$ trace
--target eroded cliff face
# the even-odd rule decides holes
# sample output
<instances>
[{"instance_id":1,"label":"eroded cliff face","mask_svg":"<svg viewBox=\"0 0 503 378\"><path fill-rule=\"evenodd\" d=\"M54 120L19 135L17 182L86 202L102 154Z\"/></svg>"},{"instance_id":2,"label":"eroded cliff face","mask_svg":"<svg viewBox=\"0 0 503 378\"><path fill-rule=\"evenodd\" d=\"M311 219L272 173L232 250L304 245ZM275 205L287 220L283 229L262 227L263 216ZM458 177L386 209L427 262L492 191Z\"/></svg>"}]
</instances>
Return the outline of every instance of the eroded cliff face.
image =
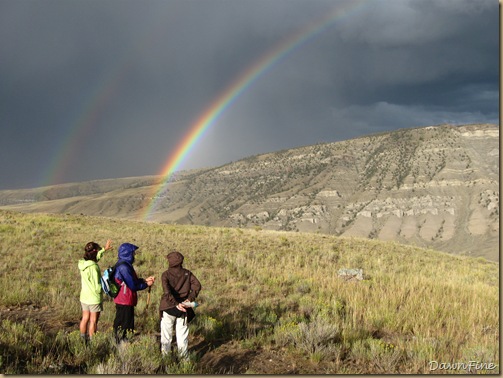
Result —
<instances>
[{"instance_id":1,"label":"eroded cliff face","mask_svg":"<svg viewBox=\"0 0 503 378\"><path fill-rule=\"evenodd\" d=\"M499 129L497 125L473 125L457 126L444 125L412 129L407 129L340 142L310 146L256 156L219 167L178 174L155 199L157 205L149 220L158 222L238 227L259 227L263 229L327 233L345 236L376 238L423 246L454 253L476 255L498 261L499 249ZM145 207L152 202L157 180L153 178L131 178L114 181L94 182L83 187L76 184L37 190L0 192L0 203L13 210L75 213L141 219Z\"/></svg>"},{"instance_id":2,"label":"eroded cliff face","mask_svg":"<svg viewBox=\"0 0 503 378\"><path fill-rule=\"evenodd\" d=\"M346 236L368 237L426 246L450 252L483 256L494 260L498 258L499 212L499 129L493 125L471 125L461 127L443 126L401 131L342 142L307 147L261 156L231 164L211 172L213 187L199 185L197 178L193 183L193 197L192 222L213 224L243 227L260 227L265 229L328 233ZM217 221L211 216L212 212L219 214Z\"/></svg>"}]
</instances>

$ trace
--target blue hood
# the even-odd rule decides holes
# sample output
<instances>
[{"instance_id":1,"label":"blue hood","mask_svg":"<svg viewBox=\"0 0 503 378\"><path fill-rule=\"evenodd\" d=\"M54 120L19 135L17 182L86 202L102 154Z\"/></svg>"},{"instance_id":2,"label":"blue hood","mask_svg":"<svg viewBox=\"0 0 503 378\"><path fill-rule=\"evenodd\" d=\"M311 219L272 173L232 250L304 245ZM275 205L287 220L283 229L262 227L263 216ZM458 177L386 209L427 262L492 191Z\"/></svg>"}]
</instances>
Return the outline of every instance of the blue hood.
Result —
<instances>
[{"instance_id":1,"label":"blue hood","mask_svg":"<svg viewBox=\"0 0 503 378\"><path fill-rule=\"evenodd\" d=\"M124 243L119 246L118 253L118 259L124 261L125 261L131 264L134 262L134 256L133 254L139 247L135 245L128 243Z\"/></svg>"}]
</instances>

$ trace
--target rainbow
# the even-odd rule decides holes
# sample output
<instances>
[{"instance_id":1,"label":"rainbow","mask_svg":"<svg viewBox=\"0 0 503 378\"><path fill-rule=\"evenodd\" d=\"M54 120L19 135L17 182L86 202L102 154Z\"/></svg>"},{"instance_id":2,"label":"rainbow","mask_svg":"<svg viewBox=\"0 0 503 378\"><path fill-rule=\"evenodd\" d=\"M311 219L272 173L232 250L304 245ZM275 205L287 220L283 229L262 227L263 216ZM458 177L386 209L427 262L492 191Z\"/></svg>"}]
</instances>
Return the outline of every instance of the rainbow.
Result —
<instances>
[{"instance_id":1,"label":"rainbow","mask_svg":"<svg viewBox=\"0 0 503 378\"><path fill-rule=\"evenodd\" d=\"M102 73L87 93L76 112L72 122L65 132L61 133L59 141L55 141L54 153L46 167L39 178L40 186L52 185L63 181L64 176L79 154L100 153L93 148L91 137L98 126L98 120L118 91L121 85L134 65L133 57L141 54L157 42L155 36L159 35L165 21L161 16L148 23L149 27L135 37L131 42L129 48L122 57L118 57L115 62L104 68Z\"/></svg>"},{"instance_id":2,"label":"rainbow","mask_svg":"<svg viewBox=\"0 0 503 378\"><path fill-rule=\"evenodd\" d=\"M337 21L357 10L363 4L364 0L355 0L336 7L333 11L327 13L324 17L309 24L280 43L250 66L225 89L198 118L167 160L160 174L161 180L155 185L148 204L140 211L144 220L149 220L155 210L161 196L173 173L177 171L182 163L205 133L215 122L223 112L231 106L243 92L247 90L252 84L267 73L278 62L308 41L316 37Z\"/></svg>"},{"instance_id":3,"label":"rainbow","mask_svg":"<svg viewBox=\"0 0 503 378\"><path fill-rule=\"evenodd\" d=\"M42 176L40 177L41 186L56 184L62 182L64 174L66 173L74 160L76 155L76 151L83 154L90 153L99 153L99 151L95 151L92 142L90 142L91 136L96 128L98 118L103 112L110 100L112 99L129 68L131 64L126 64L118 71L111 75L104 75L108 80L98 80L87 97L88 101L82 103L79 109L77 118L62 136L59 143L59 148L54 149L55 152ZM86 148L81 147L81 143L87 144Z\"/></svg>"}]
</instances>

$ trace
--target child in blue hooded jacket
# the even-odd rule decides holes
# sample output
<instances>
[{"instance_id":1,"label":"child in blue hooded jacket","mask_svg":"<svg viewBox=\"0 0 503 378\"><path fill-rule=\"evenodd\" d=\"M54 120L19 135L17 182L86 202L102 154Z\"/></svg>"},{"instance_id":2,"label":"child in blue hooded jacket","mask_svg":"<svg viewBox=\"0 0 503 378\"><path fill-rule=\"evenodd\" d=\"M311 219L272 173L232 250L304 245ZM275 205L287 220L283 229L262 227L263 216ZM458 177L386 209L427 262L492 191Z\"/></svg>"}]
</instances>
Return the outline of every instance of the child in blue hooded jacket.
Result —
<instances>
[{"instance_id":1,"label":"child in blue hooded jacket","mask_svg":"<svg viewBox=\"0 0 503 378\"><path fill-rule=\"evenodd\" d=\"M139 247L129 243L124 243L119 246L118 253L118 260L116 266L115 280L121 287L118 295L114 300L116 307L116 314L113 327L115 336L118 342L126 339L127 333L134 331L134 308L137 303L137 291L143 290L153 285L155 278L153 275L145 279L138 277L133 267L136 252Z\"/></svg>"}]
</instances>

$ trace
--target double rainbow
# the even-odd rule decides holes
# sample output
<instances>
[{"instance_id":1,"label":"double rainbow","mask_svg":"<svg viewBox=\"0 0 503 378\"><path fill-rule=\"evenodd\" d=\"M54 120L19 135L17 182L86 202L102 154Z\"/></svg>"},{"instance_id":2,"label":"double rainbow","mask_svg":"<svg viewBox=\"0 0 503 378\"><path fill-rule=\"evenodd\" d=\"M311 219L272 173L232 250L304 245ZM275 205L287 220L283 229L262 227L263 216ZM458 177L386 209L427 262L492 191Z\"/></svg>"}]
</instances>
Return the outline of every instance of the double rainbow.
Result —
<instances>
[{"instance_id":1,"label":"double rainbow","mask_svg":"<svg viewBox=\"0 0 503 378\"><path fill-rule=\"evenodd\" d=\"M171 177L179 168L182 163L205 133L215 122L223 112L233 104L241 94L245 91L256 81L267 73L274 65L296 49L313 39L339 20L353 13L363 4L364 0L355 0L338 6L332 11L328 13L321 19L313 22L287 38L249 67L226 88L201 115L193 125L174 151L167 160L160 174L161 180L155 185L149 201L141 212L143 220L149 220L155 210L163 192Z\"/></svg>"}]
</instances>

